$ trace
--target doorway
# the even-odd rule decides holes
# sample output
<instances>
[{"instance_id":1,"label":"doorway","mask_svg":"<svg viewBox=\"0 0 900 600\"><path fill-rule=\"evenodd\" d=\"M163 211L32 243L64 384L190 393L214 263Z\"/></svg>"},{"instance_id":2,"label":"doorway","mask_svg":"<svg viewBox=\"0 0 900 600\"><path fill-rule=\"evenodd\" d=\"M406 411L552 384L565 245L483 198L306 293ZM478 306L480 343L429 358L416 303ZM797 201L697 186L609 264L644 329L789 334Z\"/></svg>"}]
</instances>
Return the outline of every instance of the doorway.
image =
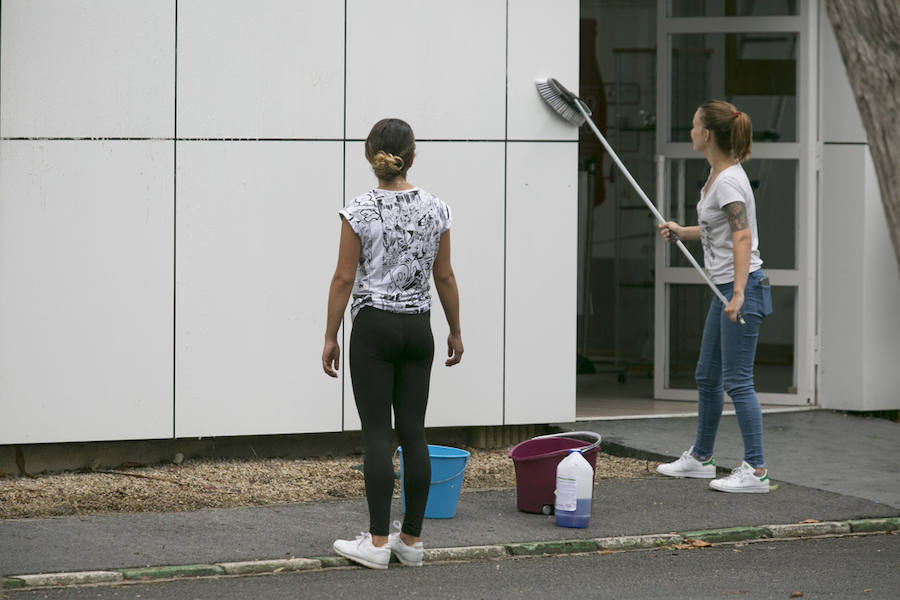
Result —
<instances>
[{"instance_id":1,"label":"doorway","mask_svg":"<svg viewBox=\"0 0 900 600\"><path fill-rule=\"evenodd\" d=\"M814 404L815 224L815 115L806 116L797 107L815 105L809 100L815 89L816 3L799 3L794 0L581 0L580 93L594 113L594 120L633 176L665 216L686 224L696 224L695 203L709 167L692 149L687 133L694 108L707 98L725 98L750 114L754 124L753 159L744 165L756 196L764 269L772 281L776 310L761 328L756 367L759 400L771 407ZM577 416L583 418L694 413L697 407L693 371L710 296L700 277L679 254L657 239L654 219L586 126L579 138L579 247ZM699 245L687 247L701 260Z\"/></svg>"},{"instance_id":2,"label":"doorway","mask_svg":"<svg viewBox=\"0 0 900 600\"><path fill-rule=\"evenodd\" d=\"M577 407L578 416L632 411L653 401L654 299L655 242L652 216L587 127L583 127L579 139L579 285ZM650 196L656 188L656 41L657 0L581 0L580 93L593 112L595 122L638 183Z\"/></svg>"}]
</instances>

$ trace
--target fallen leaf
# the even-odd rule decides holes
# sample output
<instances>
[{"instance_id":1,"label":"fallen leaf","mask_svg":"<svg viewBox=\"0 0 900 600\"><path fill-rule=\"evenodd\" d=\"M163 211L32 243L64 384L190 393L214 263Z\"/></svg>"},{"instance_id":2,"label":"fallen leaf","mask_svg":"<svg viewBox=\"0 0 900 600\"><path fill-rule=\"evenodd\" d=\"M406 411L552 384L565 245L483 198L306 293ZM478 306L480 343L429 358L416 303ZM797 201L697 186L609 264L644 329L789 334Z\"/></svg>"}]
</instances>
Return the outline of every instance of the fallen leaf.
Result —
<instances>
[{"instance_id":1,"label":"fallen leaf","mask_svg":"<svg viewBox=\"0 0 900 600\"><path fill-rule=\"evenodd\" d=\"M819 523L820 521L816 519L808 519L797 522L800 524L804 524Z\"/></svg>"},{"instance_id":2,"label":"fallen leaf","mask_svg":"<svg viewBox=\"0 0 900 600\"><path fill-rule=\"evenodd\" d=\"M869 593L873 591L871 588L863 589L864 593Z\"/></svg>"},{"instance_id":3,"label":"fallen leaf","mask_svg":"<svg viewBox=\"0 0 900 600\"><path fill-rule=\"evenodd\" d=\"M710 543L699 539L689 539L685 542L694 547L710 547L714 545Z\"/></svg>"},{"instance_id":4,"label":"fallen leaf","mask_svg":"<svg viewBox=\"0 0 900 600\"><path fill-rule=\"evenodd\" d=\"M804 596L803 592L796 591L791 593L790 598L803 598Z\"/></svg>"}]
</instances>

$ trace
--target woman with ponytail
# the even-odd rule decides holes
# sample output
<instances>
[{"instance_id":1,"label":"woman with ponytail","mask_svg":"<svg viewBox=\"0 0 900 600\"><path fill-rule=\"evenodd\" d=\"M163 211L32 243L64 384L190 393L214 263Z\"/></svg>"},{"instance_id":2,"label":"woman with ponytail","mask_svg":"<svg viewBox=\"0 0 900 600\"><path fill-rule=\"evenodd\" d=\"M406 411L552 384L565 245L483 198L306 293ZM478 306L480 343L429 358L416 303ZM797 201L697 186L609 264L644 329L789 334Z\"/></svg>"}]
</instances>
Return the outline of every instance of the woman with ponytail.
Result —
<instances>
[{"instance_id":1,"label":"woman with ponytail","mask_svg":"<svg viewBox=\"0 0 900 600\"><path fill-rule=\"evenodd\" d=\"M676 461L658 466L660 474L679 477L716 478L713 448L724 404L723 389L733 401L744 443L744 462L727 476L710 482L711 489L727 492L768 493L769 479L763 455L761 409L754 387L753 370L759 329L762 319L771 312L771 290L761 268L754 196L747 176L741 164L749 157L752 143L752 125L749 116L727 101L711 100L700 106L694 114L691 135L694 150L705 156L710 166L710 174L701 191L697 209L699 226L682 226L674 222L663 223L658 227L665 240L671 241L673 234L683 240L701 240L705 266L713 281L730 301L725 306L714 296L706 319L695 376L699 394L697 435L693 446ZM745 326L738 323L739 315L746 321Z\"/></svg>"},{"instance_id":2,"label":"woman with ponytail","mask_svg":"<svg viewBox=\"0 0 900 600\"><path fill-rule=\"evenodd\" d=\"M353 540L336 540L333 547L338 554L371 568L387 569L392 551L403 564L421 566L424 548L420 538L431 478L429 454L425 438L424 425L434 348L430 322L430 280L432 276L450 328L446 367L459 363L463 353L459 316L458 290L450 259L450 211L447 205L430 193L407 182L406 176L415 156L415 138L409 125L400 119L383 119L374 125L365 143L365 154L378 181L377 187L353 199L339 214L342 220L338 262L330 288L322 366L328 376L337 377L340 353L337 335L352 290L350 350L350 371L355 400L362 425L365 487L370 519L369 530ZM406 513L398 532L388 533L394 483L391 411L402 451Z\"/></svg>"}]
</instances>

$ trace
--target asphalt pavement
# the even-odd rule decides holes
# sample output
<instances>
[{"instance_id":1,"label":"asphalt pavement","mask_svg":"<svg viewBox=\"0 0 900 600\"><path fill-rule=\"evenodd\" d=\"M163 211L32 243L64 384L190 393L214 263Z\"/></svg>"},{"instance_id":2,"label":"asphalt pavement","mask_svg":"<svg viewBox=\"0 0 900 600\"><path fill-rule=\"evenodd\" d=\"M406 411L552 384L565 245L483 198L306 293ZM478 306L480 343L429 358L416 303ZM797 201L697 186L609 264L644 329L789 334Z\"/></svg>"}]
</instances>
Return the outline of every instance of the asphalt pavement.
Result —
<instances>
[{"instance_id":1,"label":"asphalt pavement","mask_svg":"<svg viewBox=\"0 0 900 600\"><path fill-rule=\"evenodd\" d=\"M399 568L386 571L331 569L264 577L214 577L165 581L147 585L119 585L42 589L10 594L10 598L37 598L53 600L154 600L193 599L237 600L271 598L338 598L395 599L414 595L432 600L497 600L531 598L613 598L617 600L644 600L658 598L724 599L731 598L774 598L895 600L900 586L900 536L874 536L726 545L689 550L669 549L659 551L531 557L521 560L491 561L487 560L435 565L424 568Z\"/></svg>"},{"instance_id":2,"label":"asphalt pavement","mask_svg":"<svg viewBox=\"0 0 900 600\"><path fill-rule=\"evenodd\" d=\"M427 549L468 548L561 540L584 540L729 528L792 524L810 520L845 523L852 520L888 518L888 528L894 528L900 513L900 424L821 411L764 416L767 455L774 489L768 494L727 494L709 490L707 480L661 478L597 481L590 524L586 529L557 528L553 517L516 511L516 490L497 490L462 492L454 519L426 519L423 536ZM365 499L176 513L118 514L0 521L0 575L14 578L19 575L81 571L116 571L136 567L205 564L334 556L330 546L335 538L351 538L368 527ZM611 451L676 457L691 444L695 419L643 419L639 420L582 422L565 425L573 429L598 431ZM719 466L736 466L740 461L740 440L734 417L723 417L716 455ZM400 518L399 499L394 505L394 518Z\"/></svg>"}]
</instances>

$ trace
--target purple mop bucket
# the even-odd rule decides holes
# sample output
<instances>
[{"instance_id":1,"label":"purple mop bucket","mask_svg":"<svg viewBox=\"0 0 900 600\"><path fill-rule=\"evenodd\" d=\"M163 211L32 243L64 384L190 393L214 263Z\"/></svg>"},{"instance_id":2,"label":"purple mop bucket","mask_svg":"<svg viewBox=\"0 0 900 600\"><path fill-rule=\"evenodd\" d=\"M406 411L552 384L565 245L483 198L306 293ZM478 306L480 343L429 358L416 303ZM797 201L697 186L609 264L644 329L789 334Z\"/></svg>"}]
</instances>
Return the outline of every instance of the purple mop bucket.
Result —
<instances>
[{"instance_id":1,"label":"purple mop bucket","mask_svg":"<svg viewBox=\"0 0 900 600\"><path fill-rule=\"evenodd\" d=\"M519 511L535 513L552 514L555 503L556 477L556 468L560 461L569 454L569 449L580 449L584 457L595 470L596 458L601 441L601 436L594 432L569 432L537 437L521 442L510 450L509 456L514 462L517 490L517 507ZM568 436L584 436L592 438L594 442L588 445L582 440L574 439Z\"/></svg>"}]
</instances>

